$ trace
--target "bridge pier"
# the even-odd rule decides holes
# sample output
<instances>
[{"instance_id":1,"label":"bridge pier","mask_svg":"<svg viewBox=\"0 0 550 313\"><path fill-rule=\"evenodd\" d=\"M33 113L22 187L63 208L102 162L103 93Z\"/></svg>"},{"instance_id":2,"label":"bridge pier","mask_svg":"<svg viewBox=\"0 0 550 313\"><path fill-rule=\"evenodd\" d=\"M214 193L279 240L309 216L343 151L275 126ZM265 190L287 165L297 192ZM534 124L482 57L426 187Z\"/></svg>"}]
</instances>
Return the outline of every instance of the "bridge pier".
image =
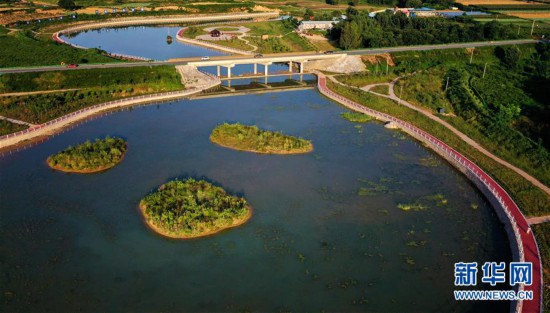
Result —
<instances>
[{"instance_id":1,"label":"bridge pier","mask_svg":"<svg viewBox=\"0 0 550 313\"><path fill-rule=\"evenodd\" d=\"M257 72L257 65L259 64L255 63L253 65L253 72L256 76Z\"/></svg>"},{"instance_id":2,"label":"bridge pier","mask_svg":"<svg viewBox=\"0 0 550 313\"><path fill-rule=\"evenodd\" d=\"M222 65L222 66L227 68L227 78L231 78L231 68L235 66L236 65L232 64L230 65ZM219 72L219 66L218 68L218 74Z\"/></svg>"},{"instance_id":3,"label":"bridge pier","mask_svg":"<svg viewBox=\"0 0 550 313\"><path fill-rule=\"evenodd\" d=\"M292 73L293 71L293 62L291 61L289 61L289 72Z\"/></svg>"},{"instance_id":4,"label":"bridge pier","mask_svg":"<svg viewBox=\"0 0 550 313\"><path fill-rule=\"evenodd\" d=\"M217 77L220 77L221 75L220 69L220 65L218 65L217 68Z\"/></svg>"},{"instance_id":5,"label":"bridge pier","mask_svg":"<svg viewBox=\"0 0 550 313\"><path fill-rule=\"evenodd\" d=\"M303 60L305 61L300 62L300 64L299 68L300 74L303 74L304 68L304 64L308 61Z\"/></svg>"}]
</instances>

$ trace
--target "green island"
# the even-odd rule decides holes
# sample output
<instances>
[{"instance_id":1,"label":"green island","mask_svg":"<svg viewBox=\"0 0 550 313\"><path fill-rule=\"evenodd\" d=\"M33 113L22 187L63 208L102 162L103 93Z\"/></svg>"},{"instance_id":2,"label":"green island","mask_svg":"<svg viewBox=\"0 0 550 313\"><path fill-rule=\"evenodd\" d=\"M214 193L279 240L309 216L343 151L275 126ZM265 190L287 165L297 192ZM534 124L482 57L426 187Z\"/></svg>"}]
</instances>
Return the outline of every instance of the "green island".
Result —
<instances>
[{"instance_id":1,"label":"green island","mask_svg":"<svg viewBox=\"0 0 550 313\"><path fill-rule=\"evenodd\" d=\"M184 180L177 180L171 181L159 187L157 191L150 194L142 199L139 206L147 224L152 230L166 237L183 239L199 237L210 235L226 229L238 226L249 220L252 214L252 210L245 199L227 194L225 190L203 180L197 180L191 178Z\"/></svg>"},{"instance_id":2,"label":"green island","mask_svg":"<svg viewBox=\"0 0 550 313\"><path fill-rule=\"evenodd\" d=\"M307 153L313 151L313 144L309 141L302 138L298 138L277 132L265 131L260 129L256 126L248 126L237 123L233 124L225 123L216 127L212 132L210 136L211 141L221 146L233 149L252 152L270 154L292 154Z\"/></svg>"},{"instance_id":3,"label":"green island","mask_svg":"<svg viewBox=\"0 0 550 313\"><path fill-rule=\"evenodd\" d=\"M121 161L127 149L127 143L123 139L110 137L103 139L96 139L93 143L89 141L73 147L69 146L68 148L48 157L47 162L51 168L65 172L82 173L93 173L103 171L113 167Z\"/></svg>"}]
</instances>

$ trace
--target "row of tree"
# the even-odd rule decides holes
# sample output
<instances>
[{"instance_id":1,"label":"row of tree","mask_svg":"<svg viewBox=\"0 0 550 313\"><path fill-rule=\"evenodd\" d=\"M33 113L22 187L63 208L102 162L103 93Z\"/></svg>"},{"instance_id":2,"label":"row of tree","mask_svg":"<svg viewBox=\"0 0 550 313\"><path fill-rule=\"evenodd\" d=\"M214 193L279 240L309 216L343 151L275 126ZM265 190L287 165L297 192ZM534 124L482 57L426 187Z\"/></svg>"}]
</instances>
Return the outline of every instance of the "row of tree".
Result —
<instances>
[{"instance_id":1,"label":"row of tree","mask_svg":"<svg viewBox=\"0 0 550 313\"><path fill-rule=\"evenodd\" d=\"M351 7L346 11L347 19L335 25L330 33L330 37L338 43L342 49L350 49L376 47L386 47L406 45L438 44L460 42L512 39L518 38L517 28L494 21L486 23L481 23L467 17L461 17L450 19L436 17L430 18L410 18L400 12L395 13L387 12L379 13L374 18L368 17L368 11L359 11Z\"/></svg>"}]
</instances>

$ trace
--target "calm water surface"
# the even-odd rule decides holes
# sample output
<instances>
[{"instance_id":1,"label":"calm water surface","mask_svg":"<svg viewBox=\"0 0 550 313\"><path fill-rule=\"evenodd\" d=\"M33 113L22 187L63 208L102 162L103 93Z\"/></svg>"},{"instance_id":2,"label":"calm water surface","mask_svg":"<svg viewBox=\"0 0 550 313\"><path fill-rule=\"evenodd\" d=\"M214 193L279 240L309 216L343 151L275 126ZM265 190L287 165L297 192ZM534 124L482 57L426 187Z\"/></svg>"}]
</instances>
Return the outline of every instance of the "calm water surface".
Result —
<instances>
[{"instance_id":1,"label":"calm water surface","mask_svg":"<svg viewBox=\"0 0 550 313\"><path fill-rule=\"evenodd\" d=\"M160 26L156 27L150 26L131 26L133 27L99 29L82 32L68 38L70 42L88 48L98 48L113 53L123 54L146 57L157 60L165 60L175 58L229 55L229 53L203 47L195 46L183 43L176 40L176 33L183 27L176 27ZM169 45L166 40L168 35L173 36L173 42Z\"/></svg>"},{"instance_id":2,"label":"calm water surface","mask_svg":"<svg viewBox=\"0 0 550 313\"><path fill-rule=\"evenodd\" d=\"M347 311L398 312L508 312L508 302L480 303L458 303L453 300L453 263L460 261L510 261L508 242L498 219L481 195L462 175L421 145L396 131L386 129L378 123L356 124L340 118L343 108L319 95L315 90L289 92L176 102L121 111L86 123L33 148L0 158L0 311L41 312L100 312L291 311L296 312ZM255 210L248 224L210 237L184 241L164 239L146 228L138 209L139 199L172 178L203 177L233 193L245 196ZM314 153L292 156L261 155L230 150L211 144L208 138L214 126L227 121L252 124L313 140ZM106 135L120 136L128 140L129 150L123 162L107 172L91 175L66 174L49 169L45 162L47 156L68 146ZM425 210L403 212L397 204L423 203Z\"/></svg>"}]
</instances>

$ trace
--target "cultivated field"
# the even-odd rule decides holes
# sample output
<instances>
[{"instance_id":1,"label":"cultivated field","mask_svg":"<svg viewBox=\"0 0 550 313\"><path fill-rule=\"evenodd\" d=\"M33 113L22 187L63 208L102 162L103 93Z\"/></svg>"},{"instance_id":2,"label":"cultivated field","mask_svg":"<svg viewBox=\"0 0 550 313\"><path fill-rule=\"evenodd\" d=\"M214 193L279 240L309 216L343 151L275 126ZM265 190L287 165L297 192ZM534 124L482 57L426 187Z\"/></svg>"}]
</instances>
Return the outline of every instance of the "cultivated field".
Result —
<instances>
[{"instance_id":1,"label":"cultivated field","mask_svg":"<svg viewBox=\"0 0 550 313\"><path fill-rule=\"evenodd\" d=\"M513 12L509 12L505 13L508 15L515 16L521 18L528 19L541 20L550 20L550 11L534 12L517 12L511 11Z\"/></svg>"},{"instance_id":2,"label":"cultivated field","mask_svg":"<svg viewBox=\"0 0 550 313\"><path fill-rule=\"evenodd\" d=\"M460 1L456 1L465 5L522 5L522 6L526 5L530 5L537 4L536 2L530 2L514 0L458 0Z\"/></svg>"}]
</instances>

